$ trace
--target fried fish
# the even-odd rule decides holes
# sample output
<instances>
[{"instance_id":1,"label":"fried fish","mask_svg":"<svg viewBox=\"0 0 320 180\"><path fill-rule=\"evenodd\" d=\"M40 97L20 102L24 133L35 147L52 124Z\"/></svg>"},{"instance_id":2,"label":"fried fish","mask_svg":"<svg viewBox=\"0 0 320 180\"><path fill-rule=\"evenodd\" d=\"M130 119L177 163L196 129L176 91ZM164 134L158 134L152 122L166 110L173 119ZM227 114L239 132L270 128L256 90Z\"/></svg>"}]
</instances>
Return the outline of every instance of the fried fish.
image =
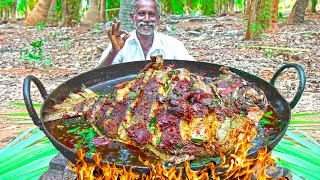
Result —
<instances>
[{"instance_id":1,"label":"fried fish","mask_svg":"<svg viewBox=\"0 0 320 180\"><path fill-rule=\"evenodd\" d=\"M262 90L254 84L245 80L225 67L221 68L219 77L208 78L194 74L183 68L174 68L174 66L164 66L161 56L157 56L140 72L134 80L121 83L115 86L113 90L102 98L87 88L80 93L72 94L61 103L54 106L52 112L45 116L45 120L59 119L69 117L81 116L88 120L96 129L101 137L132 145L152 152L162 160L177 164L186 160L191 160L197 157L217 156L221 152L225 153L231 151L235 148L234 139L246 138L253 140L257 132L257 124L267 109L267 100ZM251 134L244 137L244 127L248 123Z\"/></svg>"}]
</instances>

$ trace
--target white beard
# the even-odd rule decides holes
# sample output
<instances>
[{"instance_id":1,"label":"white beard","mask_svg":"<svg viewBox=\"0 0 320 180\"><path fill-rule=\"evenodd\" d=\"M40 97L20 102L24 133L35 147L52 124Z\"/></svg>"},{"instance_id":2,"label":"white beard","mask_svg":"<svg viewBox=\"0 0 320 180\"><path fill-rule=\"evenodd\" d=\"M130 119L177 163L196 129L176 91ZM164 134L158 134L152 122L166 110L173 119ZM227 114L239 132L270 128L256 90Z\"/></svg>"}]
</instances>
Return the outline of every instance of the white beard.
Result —
<instances>
[{"instance_id":1,"label":"white beard","mask_svg":"<svg viewBox=\"0 0 320 180\"><path fill-rule=\"evenodd\" d=\"M153 22L134 22L135 27L138 32L143 35L147 36L151 35L154 31L156 27L157 24ZM144 30L143 27L145 27L145 26L150 28L150 30Z\"/></svg>"}]
</instances>

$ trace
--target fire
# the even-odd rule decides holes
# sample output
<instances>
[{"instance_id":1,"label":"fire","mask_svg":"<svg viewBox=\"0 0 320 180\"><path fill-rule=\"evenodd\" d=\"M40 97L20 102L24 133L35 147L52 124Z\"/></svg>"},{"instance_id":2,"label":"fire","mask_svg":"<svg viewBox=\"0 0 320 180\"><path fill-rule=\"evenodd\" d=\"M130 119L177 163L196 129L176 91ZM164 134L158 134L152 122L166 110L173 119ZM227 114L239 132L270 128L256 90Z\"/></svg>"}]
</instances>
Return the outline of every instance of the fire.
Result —
<instances>
[{"instance_id":1,"label":"fire","mask_svg":"<svg viewBox=\"0 0 320 180\"><path fill-rule=\"evenodd\" d=\"M150 169L149 174L139 174L133 171L131 166L128 170L124 166L121 168L115 166L108 163L102 163L102 156L96 152L92 157L95 162L90 162L85 159L85 150L81 149L77 151L78 159L75 165L68 163L69 167L77 174L77 178L82 180L93 179L101 180L104 179L118 179L122 180L133 179L131 180L140 179L146 180L151 179L168 179L172 180L189 179L199 180L208 179L251 179L252 177L259 180L272 179L266 172L267 168L270 167L275 166L275 162L272 158L270 153L268 153L266 148L262 148L259 150L256 158L247 158L249 149L252 147L250 137L252 137L252 133L257 133L249 129L249 124L245 129L244 133L240 134L240 138L234 140L236 143L235 151L227 155L220 153L222 160L220 164L216 165L212 162L208 163L202 170L197 171L191 170L189 162L184 162L184 171L181 167L179 171L175 165L170 168L164 166L159 162L155 165L146 160L139 159L144 165Z\"/></svg>"}]
</instances>

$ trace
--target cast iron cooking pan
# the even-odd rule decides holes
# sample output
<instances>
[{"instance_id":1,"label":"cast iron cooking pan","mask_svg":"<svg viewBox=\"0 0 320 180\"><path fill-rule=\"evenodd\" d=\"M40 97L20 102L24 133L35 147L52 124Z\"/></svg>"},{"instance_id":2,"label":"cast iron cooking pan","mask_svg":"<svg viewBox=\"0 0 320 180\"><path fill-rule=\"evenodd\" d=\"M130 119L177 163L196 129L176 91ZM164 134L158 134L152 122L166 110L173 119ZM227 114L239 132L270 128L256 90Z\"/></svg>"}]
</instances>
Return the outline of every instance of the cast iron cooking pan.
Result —
<instances>
[{"instance_id":1,"label":"cast iron cooking pan","mask_svg":"<svg viewBox=\"0 0 320 180\"><path fill-rule=\"evenodd\" d=\"M92 90L99 92L111 90L118 83L125 81L132 80L149 61L139 61L108 66L86 72L68 80L57 87L52 93L48 95L42 83L34 75L29 75L24 79L23 90L23 94L25 103L30 116L35 124L43 131L55 147L57 149L69 160L74 163L76 162L76 152L58 141L50 132L48 127L44 124L43 119L46 113L49 112L52 107L56 102L60 102L71 92L79 92L83 84L84 85ZM233 68L229 67L231 71L239 75L246 80L255 83L263 90L266 95L268 100L274 108L282 122L283 129L277 134L276 138L267 145L270 152L279 142L283 136L289 124L291 117L291 110L295 107L303 93L306 81L305 73L302 67L296 64L286 64L277 71L269 83L249 73ZM277 78L281 72L288 68L295 68L299 75L299 86L294 98L291 102L288 102L282 97L274 86ZM165 60L165 65L174 65L178 68L183 67L198 75L206 74L209 77L216 77L219 73L219 69L222 65L212 63L178 60ZM40 112L40 117L37 115L32 102L30 94L30 87L31 81L37 86L44 100ZM139 172L139 171L148 172L149 168L142 166L137 166L132 163L133 170ZM257 153L257 149L252 148L249 152L249 156L255 156ZM198 169L202 167L194 167L191 169ZM87 156L88 161L93 159ZM116 166L123 167L120 164Z\"/></svg>"}]
</instances>

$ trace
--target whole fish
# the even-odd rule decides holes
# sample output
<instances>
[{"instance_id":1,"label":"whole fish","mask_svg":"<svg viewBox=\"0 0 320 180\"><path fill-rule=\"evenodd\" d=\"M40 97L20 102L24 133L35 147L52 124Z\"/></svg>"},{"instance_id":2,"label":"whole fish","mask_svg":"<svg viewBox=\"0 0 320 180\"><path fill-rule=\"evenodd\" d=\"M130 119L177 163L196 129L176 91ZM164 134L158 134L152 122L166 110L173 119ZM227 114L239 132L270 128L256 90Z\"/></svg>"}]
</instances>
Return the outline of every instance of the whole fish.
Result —
<instances>
[{"instance_id":1,"label":"whole fish","mask_svg":"<svg viewBox=\"0 0 320 180\"><path fill-rule=\"evenodd\" d=\"M219 77L208 78L194 74L183 68L174 68L174 66L164 66L161 55L153 58L151 62L143 68L134 80L121 83L115 86L113 91L102 97L88 89L76 94L71 94L61 103L54 106L52 112L46 116L44 120L81 116L87 119L95 128L102 137L135 146L142 149L151 151L162 160L177 164L186 160L190 160L200 157L218 156L220 152L225 153L232 151L236 146L235 142L244 138L253 140L257 133L257 124L265 112L268 105L265 94L258 86L245 80L225 67L221 67ZM244 133L245 127L249 127L250 134Z\"/></svg>"}]
</instances>

